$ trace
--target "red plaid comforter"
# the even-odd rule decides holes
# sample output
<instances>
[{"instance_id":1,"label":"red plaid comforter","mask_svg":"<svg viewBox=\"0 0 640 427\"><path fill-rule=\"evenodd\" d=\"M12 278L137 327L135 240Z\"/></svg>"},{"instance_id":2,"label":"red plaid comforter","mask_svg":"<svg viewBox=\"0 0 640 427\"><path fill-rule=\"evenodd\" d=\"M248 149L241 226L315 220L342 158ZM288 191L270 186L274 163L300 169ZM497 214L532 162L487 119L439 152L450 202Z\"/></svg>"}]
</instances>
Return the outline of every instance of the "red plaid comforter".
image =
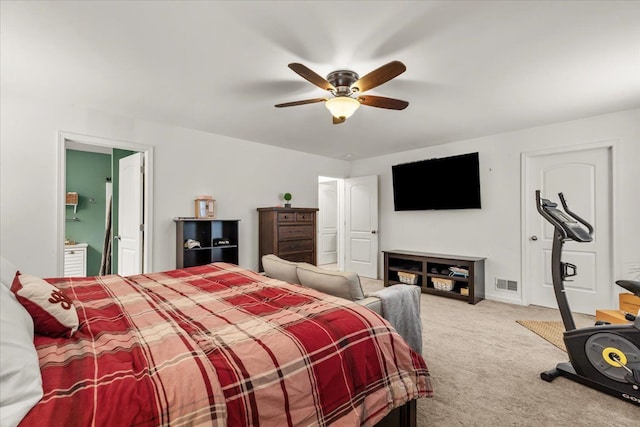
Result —
<instances>
[{"instance_id":1,"label":"red plaid comforter","mask_svg":"<svg viewBox=\"0 0 640 427\"><path fill-rule=\"evenodd\" d=\"M37 336L35 340L43 377L44 397L27 415L20 426L236 426L373 425L391 410L410 400L433 394L429 374L423 358L414 352L386 321L368 309L351 302L263 276L230 264L216 263L211 265L123 278L116 275L88 278L47 279L65 290L75 303L81 322L79 331L70 339Z\"/></svg>"}]
</instances>

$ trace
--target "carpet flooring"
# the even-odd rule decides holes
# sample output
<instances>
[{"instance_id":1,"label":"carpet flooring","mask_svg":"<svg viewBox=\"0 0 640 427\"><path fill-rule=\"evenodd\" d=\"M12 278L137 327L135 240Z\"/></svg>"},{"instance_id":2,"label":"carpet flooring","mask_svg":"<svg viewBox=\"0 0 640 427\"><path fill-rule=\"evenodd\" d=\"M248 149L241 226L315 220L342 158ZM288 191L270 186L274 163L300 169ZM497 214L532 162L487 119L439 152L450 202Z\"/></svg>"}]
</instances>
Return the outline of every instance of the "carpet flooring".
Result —
<instances>
[{"instance_id":1,"label":"carpet flooring","mask_svg":"<svg viewBox=\"0 0 640 427\"><path fill-rule=\"evenodd\" d=\"M427 294L421 294L421 319L423 326L423 355L430 372L434 389L434 397L419 399L417 427L484 426L527 426L536 427L559 426L638 427L640 423L640 407L561 377L548 384L540 378L540 373L555 367L556 363L569 361L566 353L516 322L523 319L549 322L561 320L559 310L535 306L524 306L484 300L474 305L458 300ZM370 293L383 287L382 281L362 278L363 290ZM576 315L574 319L577 327L592 326L595 321L594 316Z\"/></svg>"}]
</instances>

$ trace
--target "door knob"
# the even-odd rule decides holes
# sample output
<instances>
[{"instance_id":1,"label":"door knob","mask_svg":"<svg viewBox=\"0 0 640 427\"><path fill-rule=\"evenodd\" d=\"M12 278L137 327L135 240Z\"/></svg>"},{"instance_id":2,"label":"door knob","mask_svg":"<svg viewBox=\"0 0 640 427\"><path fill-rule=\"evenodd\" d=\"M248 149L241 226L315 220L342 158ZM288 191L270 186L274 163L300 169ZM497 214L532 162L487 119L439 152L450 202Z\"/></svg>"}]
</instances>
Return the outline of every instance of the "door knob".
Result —
<instances>
[{"instance_id":1,"label":"door knob","mask_svg":"<svg viewBox=\"0 0 640 427\"><path fill-rule=\"evenodd\" d=\"M371 233L373 234L377 234L377 230L372 230Z\"/></svg>"},{"instance_id":2,"label":"door knob","mask_svg":"<svg viewBox=\"0 0 640 427\"><path fill-rule=\"evenodd\" d=\"M530 237L530 240L535 241L539 240L538 239L537 236L534 235Z\"/></svg>"},{"instance_id":3,"label":"door knob","mask_svg":"<svg viewBox=\"0 0 640 427\"><path fill-rule=\"evenodd\" d=\"M119 241L121 240L121 236L120 235L116 235L115 237L114 235L114 239Z\"/></svg>"}]
</instances>

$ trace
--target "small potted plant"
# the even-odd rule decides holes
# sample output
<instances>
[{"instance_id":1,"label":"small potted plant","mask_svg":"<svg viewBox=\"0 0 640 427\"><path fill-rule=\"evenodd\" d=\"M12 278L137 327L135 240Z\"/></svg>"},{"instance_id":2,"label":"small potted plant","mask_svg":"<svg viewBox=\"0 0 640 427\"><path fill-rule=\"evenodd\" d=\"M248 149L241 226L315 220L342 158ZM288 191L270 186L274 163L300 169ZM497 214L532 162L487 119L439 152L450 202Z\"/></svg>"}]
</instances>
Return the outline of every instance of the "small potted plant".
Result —
<instances>
[{"instance_id":1,"label":"small potted plant","mask_svg":"<svg viewBox=\"0 0 640 427\"><path fill-rule=\"evenodd\" d=\"M290 202L292 198L292 197L291 193L287 193L284 193L283 198L285 201L284 207L286 208L290 208L291 207L291 203Z\"/></svg>"}]
</instances>

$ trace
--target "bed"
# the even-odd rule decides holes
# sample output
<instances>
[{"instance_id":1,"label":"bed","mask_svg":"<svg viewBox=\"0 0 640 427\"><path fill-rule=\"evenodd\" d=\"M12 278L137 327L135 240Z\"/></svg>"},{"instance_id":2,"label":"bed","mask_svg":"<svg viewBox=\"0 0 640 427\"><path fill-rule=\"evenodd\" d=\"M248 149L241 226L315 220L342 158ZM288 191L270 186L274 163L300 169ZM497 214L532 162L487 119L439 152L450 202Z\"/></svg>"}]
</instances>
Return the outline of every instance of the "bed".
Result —
<instances>
[{"instance_id":1,"label":"bed","mask_svg":"<svg viewBox=\"0 0 640 427\"><path fill-rule=\"evenodd\" d=\"M61 337L36 334L34 340L41 372L43 395L20 422L19 427L48 425L53 426L289 426L334 425L338 426L415 425L415 401L433 394L428 369L422 356L412 351L388 322L372 311L353 302L261 275L232 264L214 263L203 266L125 277L114 275L84 278L52 278L44 281L63 291L78 315L77 330Z\"/></svg>"}]
</instances>

